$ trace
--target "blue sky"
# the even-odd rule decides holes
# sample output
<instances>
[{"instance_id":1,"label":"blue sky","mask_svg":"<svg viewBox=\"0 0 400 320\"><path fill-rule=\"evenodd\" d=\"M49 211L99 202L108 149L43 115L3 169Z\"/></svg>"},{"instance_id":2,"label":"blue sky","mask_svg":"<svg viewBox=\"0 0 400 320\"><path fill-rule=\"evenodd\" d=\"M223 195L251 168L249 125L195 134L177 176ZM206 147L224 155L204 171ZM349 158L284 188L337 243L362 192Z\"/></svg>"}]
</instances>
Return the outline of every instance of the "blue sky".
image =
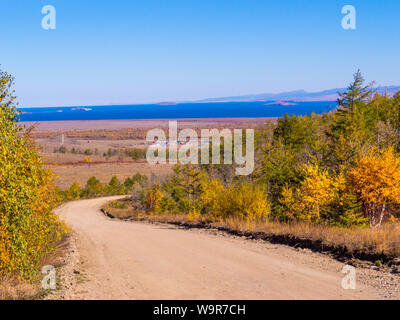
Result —
<instances>
[{"instance_id":1,"label":"blue sky","mask_svg":"<svg viewBox=\"0 0 400 320\"><path fill-rule=\"evenodd\" d=\"M356 69L360 68L368 80L374 80L381 85L400 85L400 36L400 0L283 0L279 1L257 0L123 0L106 1L86 0L0 0L0 37L1 41L0 58L1 68L16 76L16 90L22 107L46 106L124 104L197 99L257 93L286 91L300 89L315 91L347 85ZM341 28L341 7L351 3L357 10L357 29L349 31ZM57 30L42 30L42 7L49 4L57 9Z\"/></svg>"}]
</instances>

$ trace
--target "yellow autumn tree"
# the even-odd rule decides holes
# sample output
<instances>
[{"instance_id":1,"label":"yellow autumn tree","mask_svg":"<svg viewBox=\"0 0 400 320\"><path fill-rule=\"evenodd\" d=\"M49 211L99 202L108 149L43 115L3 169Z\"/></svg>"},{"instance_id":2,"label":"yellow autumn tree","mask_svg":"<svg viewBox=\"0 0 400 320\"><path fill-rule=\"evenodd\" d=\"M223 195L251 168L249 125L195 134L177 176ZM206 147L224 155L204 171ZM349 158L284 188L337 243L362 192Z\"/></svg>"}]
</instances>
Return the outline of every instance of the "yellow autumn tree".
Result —
<instances>
[{"instance_id":1,"label":"yellow autumn tree","mask_svg":"<svg viewBox=\"0 0 400 320\"><path fill-rule=\"evenodd\" d=\"M299 190L301 197L298 210L297 210L297 217L301 220L306 220L312 222L319 222L321 218L321 211L327 207L333 197L332 180L327 170L322 169L316 164L311 164L304 167L303 171L304 171L305 178L301 183Z\"/></svg>"},{"instance_id":2,"label":"yellow autumn tree","mask_svg":"<svg viewBox=\"0 0 400 320\"><path fill-rule=\"evenodd\" d=\"M159 213L161 208L160 205L161 205L161 201L164 196L164 194L161 189L161 184L157 183L147 190L144 203L147 211L151 214Z\"/></svg>"},{"instance_id":3,"label":"yellow autumn tree","mask_svg":"<svg viewBox=\"0 0 400 320\"><path fill-rule=\"evenodd\" d=\"M265 219L270 213L271 205L267 198L267 194L264 186L250 183L248 182L243 182L238 184L230 186L227 191L227 215L239 218L248 221L257 221Z\"/></svg>"},{"instance_id":4,"label":"yellow autumn tree","mask_svg":"<svg viewBox=\"0 0 400 320\"><path fill-rule=\"evenodd\" d=\"M367 220L363 215L360 209L360 205L352 189L344 172L336 173L330 173L326 170L321 170L317 165L310 165L304 168L305 178L298 189L292 188L287 185L283 187L281 194L278 200L277 212L281 221L286 222L296 220L300 220L318 223L325 223L334 224L343 227L362 227L366 225Z\"/></svg>"},{"instance_id":5,"label":"yellow autumn tree","mask_svg":"<svg viewBox=\"0 0 400 320\"><path fill-rule=\"evenodd\" d=\"M43 168L40 156L28 136L17 123L18 113L15 106L15 96L12 90L13 78L8 74L0 70L0 202L0 274L13 273L22 278L29 279L37 272L40 259L46 254L53 249L54 241L60 238L64 228L52 210L57 204L57 198L51 171Z\"/></svg>"},{"instance_id":6,"label":"yellow autumn tree","mask_svg":"<svg viewBox=\"0 0 400 320\"><path fill-rule=\"evenodd\" d=\"M388 206L391 204L399 204L400 200L400 156L390 147L380 152L374 148L367 154L358 161L357 166L349 171L349 181L355 192L361 201L365 216L369 218L371 227L376 227L381 225L385 217L388 213Z\"/></svg>"},{"instance_id":7,"label":"yellow autumn tree","mask_svg":"<svg viewBox=\"0 0 400 320\"><path fill-rule=\"evenodd\" d=\"M248 182L244 182L233 184L227 187L224 186L221 180L213 178L211 179L204 179L202 183L202 191L199 199L204 212L212 219L224 219L230 217L238 218L247 221L257 221L266 218L270 213L271 209L271 205L267 198L267 194L264 186L256 184L252 184Z\"/></svg>"},{"instance_id":8,"label":"yellow autumn tree","mask_svg":"<svg viewBox=\"0 0 400 320\"><path fill-rule=\"evenodd\" d=\"M202 203L205 211L210 217L217 218L224 218L226 214L227 200L226 195L227 191L223 184L221 180L215 179L209 179L204 182L203 187L203 191L200 196L200 200Z\"/></svg>"},{"instance_id":9,"label":"yellow autumn tree","mask_svg":"<svg viewBox=\"0 0 400 320\"><path fill-rule=\"evenodd\" d=\"M92 159L93 158L87 157L85 155L84 160L88 165L90 167L91 162L92 164Z\"/></svg>"},{"instance_id":10,"label":"yellow autumn tree","mask_svg":"<svg viewBox=\"0 0 400 320\"><path fill-rule=\"evenodd\" d=\"M278 209L280 216L280 220L283 222L287 222L293 220L297 217L299 209L301 209L299 205L298 197L296 197L295 190L286 184L282 189L281 195L280 196L277 201L278 201Z\"/></svg>"},{"instance_id":11,"label":"yellow autumn tree","mask_svg":"<svg viewBox=\"0 0 400 320\"><path fill-rule=\"evenodd\" d=\"M76 181L74 181L74 182L66 192L66 199L69 200L79 200L81 196L82 190L80 187L79 183Z\"/></svg>"}]
</instances>

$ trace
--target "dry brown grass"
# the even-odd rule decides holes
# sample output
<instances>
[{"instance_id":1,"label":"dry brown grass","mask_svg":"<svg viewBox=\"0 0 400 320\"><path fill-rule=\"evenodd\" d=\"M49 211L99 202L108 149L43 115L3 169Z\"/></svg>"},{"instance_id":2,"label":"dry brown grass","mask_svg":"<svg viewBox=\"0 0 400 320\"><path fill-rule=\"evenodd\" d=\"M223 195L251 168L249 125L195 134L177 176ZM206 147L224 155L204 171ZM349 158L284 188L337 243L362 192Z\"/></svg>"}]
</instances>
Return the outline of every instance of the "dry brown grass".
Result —
<instances>
[{"instance_id":1,"label":"dry brown grass","mask_svg":"<svg viewBox=\"0 0 400 320\"><path fill-rule=\"evenodd\" d=\"M72 138L95 139L120 140L129 139L145 139L146 135L146 129L142 128L125 128L123 129L110 130L105 129L85 130L49 131L34 131L31 136L36 139L41 139L52 138L57 137L60 133L64 134L66 138Z\"/></svg>"},{"instance_id":2,"label":"dry brown grass","mask_svg":"<svg viewBox=\"0 0 400 320\"><path fill-rule=\"evenodd\" d=\"M274 221L269 221L254 223L246 222L235 219L229 219L222 222L214 223L213 224L227 227L234 230L244 231L261 232L268 234L286 236L292 236L300 239L318 241L331 246L341 246L345 247L351 252L359 250L392 256L400 257L400 225L395 223L391 224L387 224L379 228L371 229L370 228L362 229L357 228L351 229L325 225L317 225L305 223L300 223L284 224Z\"/></svg>"},{"instance_id":3,"label":"dry brown grass","mask_svg":"<svg viewBox=\"0 0 400 320\"><path fill-rule=\"evenodd\" d=\"M104 211L110 214L114 217L120 219L124 219L132 217L137 217L137 215L132 206L130 198L124 198L126 199L121 199L121 200L108 202L103 205L102 208ZM126 208L117 208L112 205L113 202L115 203L119 203L123 204L127 206Z\"/></svg>"},{"instance_id":4,"label":"dry brown grass","mask_svg":"<svg viewBox=\"0 0 400 320\"><path fill-rule=\"evenodd\" d=\"M32 284L23 281L15 277L11 276L5 276L0 279L0 300L24 300L29 299L34 296L40 291L40 287L39 283Z\"/></svg>"},{"instance_id":5,"label":"dry brown grass","mask_svg":"<svg viewBox=\"0 0 400 320\"><path fill-rule=\"evenodd\" d=\"M25 281L14 275L9 275L0 277L0 300L34 300L43 299L48 293L46 290L42 289L41 282L44 276L39 272L31 282ZM62 240L59 241L55 244L56 250L41 260L40 264L40 268L46 265L51 265L57 268L61 266L61 262L67 250L68 250L69 242L68 236L64 236Z\"/></svg>"}]
</instances>

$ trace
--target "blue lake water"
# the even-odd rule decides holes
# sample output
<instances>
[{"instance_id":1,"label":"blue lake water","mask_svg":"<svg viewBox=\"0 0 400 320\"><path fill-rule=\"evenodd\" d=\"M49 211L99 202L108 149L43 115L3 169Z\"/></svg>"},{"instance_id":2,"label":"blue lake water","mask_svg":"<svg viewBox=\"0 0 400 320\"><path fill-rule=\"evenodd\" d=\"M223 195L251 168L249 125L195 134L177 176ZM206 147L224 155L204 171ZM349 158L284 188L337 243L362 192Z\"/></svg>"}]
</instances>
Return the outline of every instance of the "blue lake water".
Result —
<instances>
[{"instance_id":1,"label":"blue lake water","mask_svg":"<svg viewBox=\"0 0 400 320\"><path fill-rule=\"evenodd\" d=\"M279 117L285 114L306 115L312 112L319 113L329 112L336 107L336 102L330 101L320 101L318 102L296 102L296 105L290 105L270 104L267 102L255 102L201 103L181 103L174 105L148 104L142 105L119 105L97 106L62 107L42 108L22 108L21 121L54 121L77 120L139 119L173 119L196 118L238 118Z\"/></svg>"}]
</instances>

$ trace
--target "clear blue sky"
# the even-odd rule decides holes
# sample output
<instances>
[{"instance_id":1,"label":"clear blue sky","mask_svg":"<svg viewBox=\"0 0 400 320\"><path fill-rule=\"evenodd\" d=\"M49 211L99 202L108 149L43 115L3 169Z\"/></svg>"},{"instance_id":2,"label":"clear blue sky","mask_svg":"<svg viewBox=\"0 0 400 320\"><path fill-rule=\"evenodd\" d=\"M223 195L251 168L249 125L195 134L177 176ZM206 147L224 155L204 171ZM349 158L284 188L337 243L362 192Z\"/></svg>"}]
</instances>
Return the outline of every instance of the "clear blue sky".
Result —
<instances>
[{"instance_id":1,"label":"clear blue sky","mask_svg":"<svg viewBox=\"0 0 400 320\"><path fill-rule=\"evenodd\" d=\"M278 92L300 89L318 91L347 85L356 69L360 68L368 80L374 80L381 85L400 85L400 0L282 0L278 1L258 0L117 0L110 1L83 0L0 0L0 62L2 69L16 76L16 89L21 106L101 105L123 103L144 103L162 101L186 100L267 92ZM341 28L341 7L347 4L355 5L357 12L357 31L347 31ZM42 6L52 4L57 10L57 30L46 31L41 28Z\"/></svg>"}]
</instances>

